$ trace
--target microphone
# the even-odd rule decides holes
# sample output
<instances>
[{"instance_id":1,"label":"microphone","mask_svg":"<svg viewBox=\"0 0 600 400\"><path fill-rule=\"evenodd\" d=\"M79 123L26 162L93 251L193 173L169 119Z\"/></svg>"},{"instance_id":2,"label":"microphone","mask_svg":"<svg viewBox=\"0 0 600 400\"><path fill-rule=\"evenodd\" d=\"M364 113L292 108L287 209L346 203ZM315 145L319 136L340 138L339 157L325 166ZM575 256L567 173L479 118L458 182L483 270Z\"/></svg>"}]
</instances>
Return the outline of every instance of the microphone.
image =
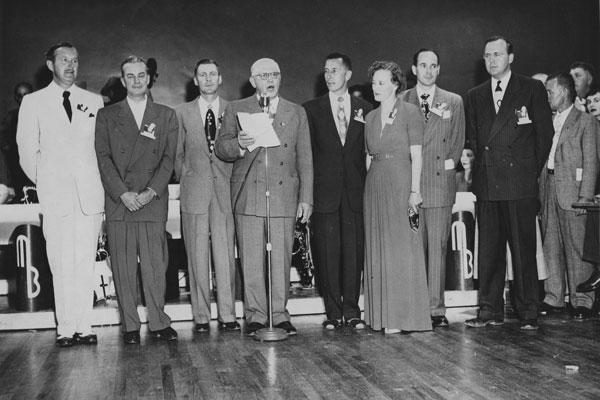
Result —
<instances>
[{"instance_id":1,"label":"microphone","mask_svg":"<svg viewBox=\"0 0 600 400\"><path fill-rule=\"evenodd\" d=\"M259 100L259 104L262 109L263 112L267 114L269 113L270 101L270 96L269 98L268 94L261 94L261 96Z\"/></svg>"}]
</instances>

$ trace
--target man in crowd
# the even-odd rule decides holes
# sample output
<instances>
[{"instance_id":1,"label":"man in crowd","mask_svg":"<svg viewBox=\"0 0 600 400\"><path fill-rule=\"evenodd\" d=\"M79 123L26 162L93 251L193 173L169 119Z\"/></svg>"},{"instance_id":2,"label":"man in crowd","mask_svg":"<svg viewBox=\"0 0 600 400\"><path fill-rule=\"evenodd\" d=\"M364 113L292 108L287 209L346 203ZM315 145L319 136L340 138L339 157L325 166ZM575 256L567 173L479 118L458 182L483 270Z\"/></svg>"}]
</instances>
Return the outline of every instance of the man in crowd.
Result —
<instances>
[{"instance_id":1,"label":"man in crowd","mask_svg":"<svg viewBox=\"0 0 600 400\"><path fill-rule=\"evenodd\" d=\"M102 98L74 85L78 75L79 55L72 43L64 42L51 47L46 54L46 64L53 75L53 80L47 87L24 97L21 105L17 130L17 141L21 166L29 179L36 184L43 220L43 228L48 259L53 278L55 305L57 324L57 344L62 347L72 346L76 343L97 344L97 337L91 330L91 314L93 303L93 275L96 251L104 206L102 185L94 150L94 127L98 111L103 105Z\"/></svg>"},{"instance_id":2,"label":"man in crowd","mask_svg":"<svg viewBox=\"0 0 600 400\"><path fill-rule=\"evenodd\" d=\"M179 106L176 110L179 126L179 132L175 165L175 172L180 181L180 195L183 235L187 253L194 330L198 332L208 332L211 317L210 268L210 259L212 258L216 279L219 328L228 331L241 330L235 315L235 284L234 221L231 207L230 184L232 164L221 161L213 152L215 139L218 134L222 114L228 103L217 94L223 78L216 60L203 59L197 62L194 71L194 84L199 88L200 96L192 101Z\"/></svg>"},{"instance_id":3,"label":"man in crowd","mask_svg":"<svg viewBox=\"0 0 600 400\"><path fill-rule=\"evenodd\" d=\"M452 209L456 195L455 165L459 162L465 139L465 118L462 98L458 95L439 88L436 84L440 71L439 56L434 50L420 49L413 57L412 73L418 78L416 86L402 94L403 100L421 107L426 123L423 147L423 163L421 187L423 199L421 206L421 223L427 271L432 327L448 327L448 321L445 315L445 286L447 245L451 227Z\"/></svg>"},{"instance_id":4,"label":"man in crowd","mask_svg":"<svg viewBox=\"0 0 600 400\"><path fill-rule=\"evenodd\" d=\"M511 67L514 57L512 44L506 38L495 36L486 40L484 54L485 67L492 78L468 92L467 109L467 136L475 152L475 159L473 175L473 191L477 198L476 211L479 224L479 315L465 322L470 327L498 326L504 323L504 306L503 299L506 265L502 260L506 253L507 239L511 250L514 275L514 293L517 311L521 320L521 329L528 330L538 329L537 319L539 306L538 279L536 264L536 217L538 210L538 177L547 159L552 141L553 129L548 97L542 83L534 79L512 73Z\"/></svg>"},{"instance_id":5,"label":"man in crowd","mask_svg":"<svg viewBox=\"0 0 600 400\"><path fill-rule=\"evenodd\" d=\"M244 276L246 335L255 335L257 331L265 327L268 319L267 291L265 273L265 252L267 215L265 194L267 178L270 197L270 224L272 271L272 301L273 325L285 330L289 335L295 335L297 331L290 321L290 317L286 307L288 296L293 237L296 218L306 223L312 214L313 192L313 169L308 122L303 108L280 97L279 92L281 77L279 65L273 59L263 58L256 61L251 68L250 82L256 90L255 94L245 99L230 103L225 111L222 127L215 145L216 154L222 159L234 162L231 183L232 206L236 225L238 244ZM255 142L255 133L241 130L237 118L238 113L262 113L260 102L261 97L268 98L268 114L281 145L268 149L268 177L265 166L266 148L249 149Z\"/></svg>"},{"instance_id":6,"label":"man in crowd","mask_svg":"<svg viewBox=\"0 0 600 400\"><path fill-rule=\"evenodd\" d=\"M361 319L361 311L358 304L364 260L363 194L366 171L364 139L364 116L373 109L370 103L349 94L348 83L352 75L351 60L346 54L332 53L325 58L324 77L329 90L328 94L303 104L306 111L310 130L313 161L315 171L312 252L317 274L317 283L324 302L327 318L323 325L325 329L337 329L344 318L346 324L354 329L365 329L366 325Z\"/></svg>"},{"instance_id":7,"label":"man in crowd","mask_svg":"<svg viewBox=\"0 0 600 400\"><path fill-rule=\"evenodd\" d=\"M574 106L579 110L583 112L587 112L586 105L586 97L594 80L594 68L591 64L583 62L575 62L570 67L570 73L574 80L577 96L574 102Z\"/></svg>"},{"instance_id":8,"label":"man in crowd","mask_svg":"<svg viewBox=\"0 0 600 400\"><path fill-rule=\"evenodd\" d=\"M597 138L600 134L600 127L593 116L577 110L573 105L576 95L573 77L565 72L549 76L546 85L550 106L555 113L553 120L555 133L546 166L540 178L540 197L542 201L542 218L543 248L549 275L544 284L546 294L542 306L549 308L564 308L565 286L565 268L566 270L570 302L575 312L574 316L575 320L589 319L594 299L594 292L577 292L575 288L593 272L592 264L582 260L586 220L585 209L573 209L572 204L576 202L589 202L593 199L598 169L596 146Z\"/></svg>"},{"instance_id":9,"label":"man in crowd","mask_svg":"<svg viewBox=\"0 0 600 400\"><path fill-rule=\"evenodd\" d=\"M166 283L165 279L168 258L166 232L166 225L168 209L168 183L172 174L176 151L178 126L175 112L168 107L154 103L146 96L149 77L145 60L132 55L121 63L121 80L127 91L126 99L101 110L97 119L95 144L102 180L106 193L105 199L107 236L125 344L136 344L140 342L140 320L137 310L138 288L137 278L138 258L141 271L141 278L148 314L148 319L151 336L163 340L177 340L177 334L170 326L170 318L164 311Z\"/></svg>"}]
</instances>

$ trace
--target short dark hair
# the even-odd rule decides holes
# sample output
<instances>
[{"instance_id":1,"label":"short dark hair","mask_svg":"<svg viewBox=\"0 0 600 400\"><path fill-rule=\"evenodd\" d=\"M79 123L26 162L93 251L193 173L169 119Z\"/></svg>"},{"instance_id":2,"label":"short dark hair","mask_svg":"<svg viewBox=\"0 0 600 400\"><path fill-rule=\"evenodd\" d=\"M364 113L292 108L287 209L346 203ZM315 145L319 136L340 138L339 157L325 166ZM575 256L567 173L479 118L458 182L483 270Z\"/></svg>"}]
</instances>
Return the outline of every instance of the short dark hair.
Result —
<instances>
[{"instance_id":1,"label":"short dark hair","mask_svg":"<svg viewBox=\"0 0 600 400\"><path fill-rule=\"evenodd\" d=\"M568 95L572 104L575 100L577 95L575 88L574 78L568 73L564 72L559 73L554 73L549 76L546 82L548 83L553 80L556 80L557 84L566 90L567 90Z\"/></svg>"},{"instance_id":2,"label":"short dark hair","mask_svg":"<svg viewBox=\"0 0 600 400\"><path fill-rule=\"evenodd\" d=\"M513 46L511 42L506 38L502 36L496 35L497 36L492 36L486 39L484 46L485 47L488 43L493 42L500 40L506 41L505 42L507 46L507 53L509 54L513 54Z\"/></svg>"},{"instance_id":3,"label":"short dark hair","mask_svg":"<svg viewBox=\"0 0 600 400\"><path fill-rule=\"evenodd\" d=\"M391 82L398 84L398 88L396 90L396 95L402 91L406 88L406 80L404 75L399 65L392 61L376 61L368 68L368 72L369 80L373 78L375 72L381 70L388 70L391 74Z\"/></svg>"},{"instance_id":4,"label":"short dark hair","mask_svg":"<svg viewBox=\"0 0 600 400\"><path fill-rule=\"evenodd\" d=\"M326 61L329 60L341 59L342 60L342 64L350 71L352 71L352 64L350 59L347 55L337 52L333 52L328 55L325 59Z\"/></svg>"},{"instance_id":5,"label":"short dark hair","mask_svg":"<svg viewBox=\"0 0 600 400\"><path fill-rule=\"evenodd\" d=\"M194 67L194 76L196 75L198 67L201 65L214 64L216 67L219 74L220 76L220 68L216 60L206 58L198 60Z\"/></svg>"},{"instance_id":6,"label":"short dark hair","mask_svg":"<svg viewBox=\"0 0 600 400\"><path fill-rule=\"evenodd\" d=\"M592 84L589 91L588 92L585 97L593 96L594 95L600 93L600 84L595 83L593 84Z\"/></svg>"},{"instance_id":7,"label":"short dark hair","mask_svg":"<svg viewBox=\"0 0 600 400\"><path fill-rule=\"evenodd\" d=\"M588 72L593 78L595 75L595 69L592 64L580 61L575 62L570 65L569 69L572 70L578 68L580 68Z\"/></svg>"},{"instance_id":8,"label":"short dark hair","mask_svg":"<svg viewBox=\"0 0 600 400\"><path fill-rule=\"evenodd\" d=\"M124 77L124 73L123 68L125 64L142 63L143 63L146 68L146 72L148 72L148 68L147 63L145 59L141 57L133 55L132 55L123 60L120 66L121 72L121 76Z\"/></svg>"},{"instance_id":9,"label":"short dark hair","mask_svg":"<svg viewBox=\"0 0 600 400\"><path fill-rule=\"evenodd\" d=\"M75 51L77 51L75 47L71 42L66 41L52 45L45 54L46 60L54 62L55 60L55 54L56 50L63 47L75 49Z\"/></svg>"},{"instance_id":10,"label":"short dark hair","mask_svg":"<svg viewBox=\"0 0 600 400\"><path fill-rule=\"evenodd\" d=\"M421 48L414 54L413 59L413 66L417 66L418 61L418 57L421 53L426 52L430 52L434 53L437 59L437 64L440 65L440 58L437 52L434 50L433 49Z\"/></svg>"}]
</instances>

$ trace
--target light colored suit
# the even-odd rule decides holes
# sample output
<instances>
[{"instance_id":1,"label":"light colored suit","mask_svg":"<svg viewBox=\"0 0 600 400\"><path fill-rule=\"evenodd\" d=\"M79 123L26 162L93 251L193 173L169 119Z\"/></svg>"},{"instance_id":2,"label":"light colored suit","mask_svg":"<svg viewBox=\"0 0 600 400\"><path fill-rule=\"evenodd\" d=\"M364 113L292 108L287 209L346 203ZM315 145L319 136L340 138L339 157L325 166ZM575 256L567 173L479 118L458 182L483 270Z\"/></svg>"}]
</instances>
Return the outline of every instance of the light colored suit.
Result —
<instances>
[{"instance_id":1,"label":"light colored suit","mask_svg":"<svg viewBox=\"0 0 600 400\"><path fill-rule=\"evenodd\" d=\"M210 278L209 233L217 288L218 319L222 322L231 322L235 320L235 262L234 223L231 204L230 181L233 164L221 160L209 151L204 125L197 98L176 108L179 127L177 150L175 161L175 173L180 182L180 197L182 216L182 225L187 254L190 281L192 312L196 323L206 323L210 321L210 297L209 282ZM219 109L213 111L219 122L228 102L219 97Z\"/></svg>"},{"instance_id":2,"label":"light colored suit","mask_svg":"<svg viewBox=\"0 0 600 400\"><path fill-rule=\"evenodd\" d=\"M150 330L157 331L170 326L170 320L164 309L168 255L166 237L166 225L168 209L168 184L172 174L176 150L178 126L175 113L171 108L155 103L148 99L140 129L126 100L102 109L97 118L95 144L102 181L106 191L105 201L106 205L107 235L123 332L140 330L140 322L137 310L137 278L138 256ZM121 201L120 196L126 192L139 193L149 187L158 195L140 210L133 212L129 211ZM155 139L144 136L140 132L155 124Z\"/></svg>"},{"instance_id":3,"label":"light colored suit","mask_svg":"<svg viewBox=\"0 0 600 400\"><path fill-rule=\"evenodd\" d=\"M281 98L272 123L282 145L268 149L272 253L273 321L275 325L290 319L286 309L289 287L289 277L295 220L299 202L313 204L313 168L309 129L306 114L302 107ZM257 113L262 112L255 95L248 98L230 103L225 111L220 134L217 138L215 147L216 155L225 160L234 161L231 182L232 205L236 222L236 229L245 283L245 310L246 322L267 323L268 315L265 277L266 197L265 149L257 149L252 152L241 153L237 138L240 129L237 120L237 112Z\"/></svg>"},{"instance_id":4,"label":"light colored suit","mask_svg":"<svg viewBox=\"0 0 600 400\"><path fill-rule=\"evenodd\" d=\"M53 276L58 334L62 336L71 336L75 333L90 333L91 329L89 317L93 304L93 272L97 242L104 205L104 195L94 149L94 131L96 116L103 103L100 96L74 86L69 87L72 118L70 122L63 105L63 89L53 82L45 88L24 97L20 110L17 137L21 165L25 173L37 186L38 196L43 216L43 229L46 240L48 258Z\"/></svg>"},{"instance_id":5,"label":"light colored suit","mask_svg":"<svg viewBox=\"0 0 600 400\"><path fill-rule=\"evenodd\" d=\"M600 134L600 126L594 117L580 111L573 107L567 116L561 131L554 156L554 174L548 174L547 168L543 170L540 179L540 196L542 204L542 230L544 255L548 268L549 276L545 283L546 296L544 301L550 305L560 307L564 306L565 284L564 276L566 268L570 302L574 308L581 307L591 308L594 301L594 292L576 292L577 285L585 281L594 270L592 264L582 260L586 220L586 215L577 216L571 205L581 197L593 199L598 171L598 164L596 152L597 138Z\"/></svg>"},{"instance_id":6,"label":"light colored suit","mask_svg":"<svg viewBox=\"0 0 600 400\"><path fill-rule=\"evenodd\" d=\"M445 288L446 262L447 243L450 232L452 213L452 206L455 200L456 190L455 166L459 162L465 139L465 116L462 98L458 95L444 90L436 86L433 97L431 111L426 124L423 147L423 162L421 182L421 189L423 200L421 207L421 222L423 236L423 240L428 277L428 288L431 312L432 316L445 316L444 292ZM416 87L405 92L401 96L403 100L421 107L421 100L418 96Z\"/></svg>"}]
</instances>

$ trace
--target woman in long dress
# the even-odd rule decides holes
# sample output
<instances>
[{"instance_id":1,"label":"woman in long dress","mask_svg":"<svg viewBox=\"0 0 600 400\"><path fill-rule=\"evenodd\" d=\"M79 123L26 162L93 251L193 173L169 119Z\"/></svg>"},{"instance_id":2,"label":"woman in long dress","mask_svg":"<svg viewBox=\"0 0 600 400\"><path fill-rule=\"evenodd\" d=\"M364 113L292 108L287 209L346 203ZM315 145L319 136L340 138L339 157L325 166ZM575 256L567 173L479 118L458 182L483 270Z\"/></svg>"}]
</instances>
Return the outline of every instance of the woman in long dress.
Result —
<instances>
[{"instance_id":1,"label":"woman in long dress","mask_svg":"<svg viewBox=\"0 0 600 400\"><path fill-rule=\"evenodd\" d=\"M366 180L364 205L366 245L364 282L365 292L365 321L374 330L385 329L385 333L397 333L403 331L424 331L432 329L430 317L422 234L418 229L411 229L408 214L410 208L417 212L422 199L420 192L420 182L422 163L422 147L425 123L419 108L397 98L397 93L404 88L404 77L397 63L377 61L369 69L375 99L381 103L380 107L366 116L365 136L369 168Z\"/></svg>"}]
</instances>

